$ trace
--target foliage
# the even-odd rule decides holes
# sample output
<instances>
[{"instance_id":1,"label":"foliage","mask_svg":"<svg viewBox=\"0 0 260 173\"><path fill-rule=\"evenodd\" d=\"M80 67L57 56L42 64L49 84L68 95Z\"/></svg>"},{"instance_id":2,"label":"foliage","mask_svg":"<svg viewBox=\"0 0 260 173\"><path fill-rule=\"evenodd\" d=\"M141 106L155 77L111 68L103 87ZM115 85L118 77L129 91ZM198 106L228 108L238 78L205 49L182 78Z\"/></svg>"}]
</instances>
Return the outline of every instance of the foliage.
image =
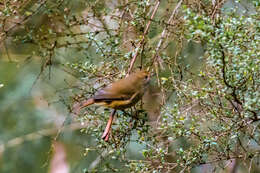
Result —
<instances>
[{"instance_id":1,"label":"foliage","mask_svg":"<svg viewBox=\"0 0 260 173\"><path fill-rule=\"evenodd\" d=\"M199 171L205 169L212 172L228 168L235 170L239 165L241 170L252 171L259 171L259 151L260 143L259 138L260 130L259 126L260 114L260 61L259 42L260 38L259 1L192 1L106 1L78 1L77 6L74 2L62 0L57 3L48 0L25 5L10 1L0 13L2 22L1 40L5 46L9 37L13 43L34 45L35 49L29 53L30 58L41 58L41 69L36 81L46 76L50 77L57 75L50 70L56 68L70 75L65 83L67 89L59 90L60 100L66 107L69 113L74 101L83 100L90 97L100 88L113 81L124 77L131 69L131 63L134 63L134 68L147 67L155 74L152 80L152 84L160 88L160 99L160 103L156 117L156 121L152 121L152 116L149 111L144 111L141 102L133 109L118 112L117 118L114 123L112 137L109 142L105 142L100 138L111 110L93 106L86 108L76 120L87 126L80 131L86 134L91 142L84 144L85 150L84 156L93 160L86 167L86 171L100 172L110 171L125 172L182 172ZM14 61L11 57L7 55L9 61ZM18 6L23 7L19 11ZM96 159L92 159L94 153Z\"/></svg>"}]
</instances>

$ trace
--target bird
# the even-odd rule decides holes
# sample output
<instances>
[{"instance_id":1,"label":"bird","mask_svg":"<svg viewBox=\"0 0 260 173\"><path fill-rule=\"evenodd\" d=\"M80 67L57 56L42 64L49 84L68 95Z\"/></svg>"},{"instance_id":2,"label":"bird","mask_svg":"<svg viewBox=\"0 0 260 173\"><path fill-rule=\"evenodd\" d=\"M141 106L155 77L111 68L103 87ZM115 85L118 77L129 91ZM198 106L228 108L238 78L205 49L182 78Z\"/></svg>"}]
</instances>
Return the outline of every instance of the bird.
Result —
<instances>
[{"instance_id":1,"label":"bird","mask_svg":"<svg viewBox=\"0 0 260 173\"><path fill-rule=\"evenodd\" d=\"M97 91L92 98L90 98L81 102L76 102L73 107L73 109L75 114L79 114L79 111L83 108L88 106L94 104L100 105L108 108L112 108L113 110L111 113L105 129L101 138L108 142L109 136L109 134L114 117L115 114L117 110L123 110L131 107L135 105L141 99L145 92L149 84L150 79L150 75L148 71L144 70L137 70L137 71L124 78L114 82L103 88Z\"/></svg>"}]
</instances>

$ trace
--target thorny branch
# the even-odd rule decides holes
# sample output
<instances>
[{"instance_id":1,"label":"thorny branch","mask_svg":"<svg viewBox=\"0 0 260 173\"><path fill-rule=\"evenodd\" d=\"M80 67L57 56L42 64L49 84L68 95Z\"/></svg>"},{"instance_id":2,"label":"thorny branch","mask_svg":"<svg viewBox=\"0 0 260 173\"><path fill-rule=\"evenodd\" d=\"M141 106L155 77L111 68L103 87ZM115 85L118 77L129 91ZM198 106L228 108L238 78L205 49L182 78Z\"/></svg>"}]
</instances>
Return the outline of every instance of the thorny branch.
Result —
<instances>
[{"instance_id":1,"label":"thorny branch","mask_svg":"<svg viewBox=\"0 0 260 173\"><path fill-rule=\"evenodd\" d=\"M232 89L232 93L231 95L236 103L237 104L232 103L232 104L236 110L238 110L240 112L242 106L243 109L243 104L239 98L238 99L237 91L237 87L230 84L229 83L227 79L226 72L226 70L227 66L226 68L225 54L224 49L222 45L218 45L220 46L221 58L223 66L222 69L222 74L223 80L225 84L228 88ZM252 110L247 110L249 111L253 114L254 118L253 120L256 121L260 120L260 117L259 119L256 112Z\"/></svg>"},{"instance_id":2,"label":"thorny branch","mask_svg":"<svg viewBox=\"0 0 260 173\"><path fill-rule=\"evenodd\" d=\"M139 50L142 46L144 44L145 36L147 35L151 22L151 20L149 20L146 26L144 33L143 32L142 38L137 47L135 50L135 53L130 63L130 67L129 67L127 75L129 75L130 74L135 62L139 52ZM160 4L160 0L157 1L152 14L150 18L151 19L153 19L155 15L157 10L158 10Z\"/></svg>"}]
</instances>

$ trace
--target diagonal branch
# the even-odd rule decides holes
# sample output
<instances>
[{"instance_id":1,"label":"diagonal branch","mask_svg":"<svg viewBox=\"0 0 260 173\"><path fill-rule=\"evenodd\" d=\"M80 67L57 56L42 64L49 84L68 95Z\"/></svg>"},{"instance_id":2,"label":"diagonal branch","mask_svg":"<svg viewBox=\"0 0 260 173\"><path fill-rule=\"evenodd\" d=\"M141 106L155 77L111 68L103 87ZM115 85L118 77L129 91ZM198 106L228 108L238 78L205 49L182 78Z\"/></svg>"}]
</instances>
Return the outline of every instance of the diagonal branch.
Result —
<instances>
[{"instance_id":1,"label":"diagonal branch","mask_svg":"<svg viewBox=\"0 0 260 173\"><path fill-rule=\"evenodd\" d=\"M237 92L236 94L238 88L236 86L232 86L228 81L226 75L226 67L227 65L225 59L225 54L224 49L222 45L220 45L221 58L223 65L222 70L222 74L223 80L225 84L227 87L232 89L232 93L231 95L236 103L238 104L236 105L233 104L234 107L235 105L235 109L237 110L241 109L238 106L238 105L243 107L243 103L239 98L237 94ZM260 120L260 119L255 111L248 109L248 111L252 113L254 118L252 119L255 121L256 121Z\"/></svg>"},{"instance_id":2,"label":"diagonal branch","mask_svg":"<svg viewBox=\"0 0 260 173\"><path fill-rule=\"evenodd\" d=\"M0 42L1 42L6 39L6 38L8 35L9 34L17 27L20 26L26 22L39 12L42 7L44 7L45 3L46 5L47 0L43 0L43 1L39 3L37 8L33 11L32 12L31 14L24 17L23 17L21 21L15 23L11 26L9 28L5 28L5 26L2 27L4 32L3 33L2 37L0 37Z\"/></svg>"},{"instance_id":3,"label":"diagonal branch","mask_svg":"<svg viewBox=\"0 0 260 173\"><path fill-rule=\"evenodd\" d=\"M130 63L130 66L128 70L127 76L129 75L137 58L139 50L142 46L144 44L145 36L146 35L147 35L151 22L155 15L155 14L157 11L160 4L160 0L157 0L157 1L152 14L149 21L148 22L146 26L145 30L143 34L142 39L135 50L135 53Z\"/></svg>"},{"instance_id":4,"label":"diagonal branch","mask_svg":"<svg viewBox=\"0 0 260 173\"><path fill-rule=\"evenodd\" d=\"M153 57L152 64L154 64L155 60L158 60L158 52L161 47L163 43L163 41L167 36L168 35L167 30L167 26L166 26L163 31L162 33L159 41L156 48L155 53ZM184 0L180 0L172 12L172 13L167 23L167 25L171 25L172 21L173 20L175 16L178 11L178 10L181 5L183 1Z\"/></svg>"}]
</instances>

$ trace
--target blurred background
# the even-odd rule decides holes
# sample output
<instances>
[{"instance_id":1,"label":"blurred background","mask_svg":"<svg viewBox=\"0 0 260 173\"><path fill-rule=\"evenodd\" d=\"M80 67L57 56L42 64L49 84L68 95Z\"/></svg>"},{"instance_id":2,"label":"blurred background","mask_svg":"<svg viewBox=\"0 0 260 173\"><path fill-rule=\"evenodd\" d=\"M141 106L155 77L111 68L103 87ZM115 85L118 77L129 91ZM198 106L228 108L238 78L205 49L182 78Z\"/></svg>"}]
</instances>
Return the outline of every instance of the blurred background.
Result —
<instances>
[{"instance_id":1,"label":"blurred background","mask_svg":"<svg viewBox=\"0 0 260 173\"><path fill-rule=\"evenodd\" d=\"M105 147L109 146L97 140L105 126L105 121L108 117L109 111L102 108L92 108L91 114L103 113L101 121L96 127L96 134L92 135L81 129L89 126L83 117L75 117L71 112L71 108L76 96L82 98L91 96L97 88L114 80L112 74L116 74L117 78L121 78L125 75L135 48L156 5L156 1L135 2L110 0L106 1L62 0L44 0L40 1L28 0L19 1L14 0L0 1L0 117L0 173L17 173L28 172L48 173L86 172L92 168L98 168L92 172L129 172L129 168L124 168L125 160L121 160L117 157L105 158L109 151ZM167 57L173 56L178 65L174 68L177 72L176 78L188 79L190 74L198 72L204 66L201 57L204 53L205 45L197 42L190 42L186 40L179 45L182 33L182 20L181 12L175 16L176 33L172 33L169 44L163 48L162 59L167 62ZM164 22L168 21L171 13L178 5L178 1L162 1L153 20L158 21L151 24L147 38L149 45L146 49L146 55L141 55L143 63L139 58L136 63L136 68L142 64L146 67L163 30ZM138 130L131 135L131 140L124 148L127 157L133 160L144 160L143 150L145 145L134 140L138 140ZM223 2L218 0L220 11L236 7L238 12L246 10L248 14L256 12L250 1L235 2L231 0ZM171 70L167 69L159 74L163 82L166 82ZM212 167L196 167L193 172L212 172ZM194 6L198 5L196 1L185 2L181 5ZM181 70L190 69L189 73L177 73ZM92 134L95 132L95 124L92 124ZM104 150L96 150L97 144ZM125 9L125 15L120 17ZM115 37L108 36L110 32ZM103 165L102 171L98 165ZM211 2L200 1L206 4ZM109 164L115 165L112 169Z\"/></svg>"}]
</instances>

